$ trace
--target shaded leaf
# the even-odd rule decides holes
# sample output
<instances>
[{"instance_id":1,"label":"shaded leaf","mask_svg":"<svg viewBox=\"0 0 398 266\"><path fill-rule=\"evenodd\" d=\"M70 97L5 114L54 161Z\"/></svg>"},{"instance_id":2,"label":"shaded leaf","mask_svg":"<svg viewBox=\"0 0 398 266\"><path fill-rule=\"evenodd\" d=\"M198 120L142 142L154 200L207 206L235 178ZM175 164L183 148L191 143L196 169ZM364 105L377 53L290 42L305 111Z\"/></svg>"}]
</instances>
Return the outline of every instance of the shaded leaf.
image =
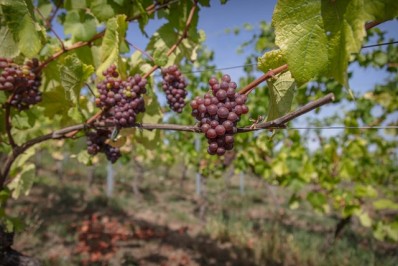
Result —
<instances>
[{"instance_id":1,"label":"shaded leaf","mask_svg":"<svg viewBox=\"0 0 398 266\"><path fill-rule=\"evenodd\" d=\"M294 94L296 88L296 84L289 71L276 75L276 80L272 79L268 79L267 82L269 90L269 110L267 120L268 121L278 118L284 115L289 112L291 107Z\"/></svg>"},{"instance_id":2,"label":"shaded leaf","mask_svg":"<svg viewBox=\"0 0 398 266\"><path fill-rule=\"evenodd\" d=\"M71 34L72 42L83 41L87 41L91 39L96 33L96 23L95 19L91 14L87 13L83 10L72 10L67 13L65 19L64 26L64 30L65 34Z\"/></svg>"},{"instance_id":3,"label":"shaded leaf","mask_svg":"<svg viewBox=\"0 0 398 266\"><path fill-rule=\"evenodd\" d=\"M14 198L18 198L21 194L28 195L31 188L34 182L35 170L35 165L32 163L28 163L30 164L25 164L23 168L20 171L12 180L8 185L8 189L12 190L12 197Z\"/></svg>"}]
</instances>

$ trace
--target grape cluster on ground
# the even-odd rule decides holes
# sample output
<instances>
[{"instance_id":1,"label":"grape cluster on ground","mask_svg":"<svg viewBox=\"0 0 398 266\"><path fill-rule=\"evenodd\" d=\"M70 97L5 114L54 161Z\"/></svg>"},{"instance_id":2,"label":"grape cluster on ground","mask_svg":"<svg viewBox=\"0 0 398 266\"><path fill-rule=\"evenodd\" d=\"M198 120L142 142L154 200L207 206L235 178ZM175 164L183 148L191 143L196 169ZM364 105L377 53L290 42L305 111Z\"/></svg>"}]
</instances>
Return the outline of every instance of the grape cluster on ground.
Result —
<instances>
[{"instance_id":1,"label":"grape cluster on ground","mask_svg":"<svg viewBox=\"0 0 398 266\"><path fill-rule=\"evenodd\" d=\"M36 104L42 100L42 95L39 89L41 85L41 74L39 66L39 61L36 59L26 61L24 65L21 66L14 63L12 59L0 58L0 91L8 91L12 93L9 102L9 104L19 110L23 110L27 109L32 105Z\"/></svg>"},{"instance_id":2,"label":"grape cluster on ground","mask_svg":"<svg viewBox=\"0 0 398 266\"><path fill-rule=\"evenodd\" d=\"M240 119L240 115L248 113L248 108L245 104L247 99L246 95L240 94L236 92L237 84L231 81L230 75L224 75L220 83L214 76L208 81L211 88L212 94L206 93L203 98L198 96L193 100L191 101L192 115L199 121L199 125L202 131L208 140L208 153L212 155L224 155L226 151L233 149L234 141L234 135L237 131L237 123Z\"/></svg>"},{"instance_id":3,"label":"grape cluster on ground","mask_svg":"<svg viewBox=\"0 0 398 266\"><path fill-rule=\"evenodd\" d=\"M185 89L187 85L185 80L183 76L176 65L172 65L172 66L162 69L162 74L163 78L162 87L166 95L167 101L170 108L177 113L181 113L183 109L186 104L185 101L185 97L187 96L187 92Z\"/></svg>"}]
</instances>

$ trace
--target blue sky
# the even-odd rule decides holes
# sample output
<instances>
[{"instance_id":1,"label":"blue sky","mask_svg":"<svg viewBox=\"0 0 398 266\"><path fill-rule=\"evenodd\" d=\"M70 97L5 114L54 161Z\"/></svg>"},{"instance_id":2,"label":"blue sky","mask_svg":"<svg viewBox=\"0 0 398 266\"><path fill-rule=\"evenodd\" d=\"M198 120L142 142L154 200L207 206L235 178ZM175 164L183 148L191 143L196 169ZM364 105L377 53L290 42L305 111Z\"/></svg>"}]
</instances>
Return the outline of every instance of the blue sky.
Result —
<instances>
[{"instance_id":1,"label":"blue sky","mask_svg":"<svg viewBox=\"0 0 398 266\"><path fill-rule=\"evenodd\" d=\"M242 54L236 54L237 48L245 41L249 40L262 19L271 24L272 14L277 1L273 0L231 0L222 6L218 0L211 0L211 8L201 8L199 16L199 29L203 29L206 34L206 40L204 44L210 49L215 52L215 63L218 68L243 65L246 57L252 51L246 51ZM376 70L372 68L364 69L353 65L350 69L355 73L349 84L355 92L364 92L372 88L376 81L383 81L387 76L386 72L382 70ZM382 23L379 27L388 32L387 37L398 41L398 20ZM140 36L137 24L132 24L129 29L128 39L141 48L145 48L148 39L134 38L135 33ZM237 35L224 32L227 28L232 29L236 27L241 27L244 23L248 23L254 26L254 31L250 32L244 31ZM161 25L162 21L151 21L147 28L148 35L151 35ZM226 71L237 80L243 73L242 69L237 68Z\"/></svg>"}]
</instances>

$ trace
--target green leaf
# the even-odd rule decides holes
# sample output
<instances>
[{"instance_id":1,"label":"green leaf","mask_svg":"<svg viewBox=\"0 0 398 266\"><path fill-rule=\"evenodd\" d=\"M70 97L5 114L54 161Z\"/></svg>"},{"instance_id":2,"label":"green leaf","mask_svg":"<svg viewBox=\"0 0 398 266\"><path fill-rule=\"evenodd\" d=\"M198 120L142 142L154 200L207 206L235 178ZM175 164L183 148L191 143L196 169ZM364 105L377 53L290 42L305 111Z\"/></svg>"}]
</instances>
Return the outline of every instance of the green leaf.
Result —
<instances>
[{"instance_id":1,"label":"green leaf","mask_svg":"<svg viewBox=\"0 0 398 266\"><path fill-rule=\"evenodd\" d=\"M22 18L21 23L21 29L19 32L19 39L18 46L20 50L25 56L29 57L33 57L37 55L42 47L40 36L36 30L36 24L28 14L27 14Z\"/></svg>"},{"instance_id":2,"label":"green leaf","mask_svg":"<svg viewBox=\"0 0 398 266\"><path fill-rule=\"evenodd\" d=\"M162 67L166 65L168 61L167 52L167 50L165 46L164 49L158 49L154 51L153 56L153 57L155 64Z\"/></svg>"},{"instance_id":3,"label":"green leaf","mask_svg":"<svg viewBox=\"0 0 398 266\"><path fill-rule=\"evenodd\" d=\"M30 11L24 0L4 0L0 2L2 9L5 21L15 36L17 36L19 31L21 27L21 18L28 14L32 14L31 9Z\"/></svg>"},{"instance_id":4,"label":"green leaf","mask_svg":"<svg viewBox=\"0 0 398 266\"><path fill-rule=\"evenodd\" d=\"M384 21L389 20L393 18L398 16L398 1L392 0L374 0L370 1L364 1L365 8L366 12L368 15L368 20Z\"/></svg>"},{"instance_id":5,"label":"green leaf","mask_svg":"<svg viewBox=\"0 0 398 266\"><path fill-rule=\"evenodd\" d=\"M294 78L300 83L304 83L308 81L313 77L326 69L328 62L328 56L327 37L324 30L321 12L321 1L317 0L300 0L292 2L286 0L282 0L277 2L274 12L272 22L275 29L276 37L275 41L285 55L291 72Z\"/></svg>"},{"instance_id":6,"label":"green leaf","mask_svg":"<svg viewBox=\"0 0 398 266\"><path fill-rule=\"evenodd\" d=\"M44 17L48 17L51 13L53 6L50 0L38 0L38 8L40 12L40 14Z\"/></svg>"},{"instance_id":7,"label":"green leaf","mask_svg":"<svg viewBox=\"0 0 398 266\"><path fill-rule=\"evenodd\" d=\"M366 21L366 16L363 3L359 0L345 1L334 1L302 0L294 1L282 0L277 2L273 17L273 24L275 28L276 38L276 43L280 48L286 57L290 71L298 83L305 83L315 76L324 74L333 77L343 85L347 85L347 76L346 71L351 53L357 53L361 48L362 41L365 35L364 25Z\"/></svg>"},{"instance_id":8,"label":"green leaf","mask_svg":"<svg viewBox=\"0 0 398 266\"><path fill-rule=\"evenodd\" d=\"M155 94L150 98L145 96L146 107L146 111L142 118L143 123L160 123L162 119L162 113ZM160 131L139 130L135 136L135 141L143 145L147 149L154 149L158 147L160 139Z\"/></svg>"},{"instance_id":9,"label":"green leaf","mask_svg":"<svg viewBox=\"0 0 398 266\"><path fill-rule=\"evenodd\" d=\"M1 4L2 9L4 16L5 22L7 23L8 27L13 34L14 41L17 43L20 50L25 56L30 57L34 57L40 50L42 48L41 39L43 36L40 31L41 31L41 27L36 23L35 18L33 12L33 7L30 1L17 0L13 1L9 0L4 0ZM7 42L10 43L10 40Z\"/></svg>"},{"instance_id":10,"label":"green leaf","mask_svg":"<svg viewBox=\"0 0 398 266\"><path fill-rule=\"evenodd\" d=\"M313 207L314 208L323 212L327 211L328 207L327 199L326 198L324 194L313 192L309 192L307 196L307 200L310 202Z\"/></svg>"},{"instance_id":11,"label":"green leaf","mask_svg":"<svg viewBox=\"0 0 398 266\"><path fill-rule=\"evenodd\" d=\"M31 188L34 182L35 172L35 165L32 163L28 163L30 164L25 164L21 171L16 175L8 185L8 189L12 190L12 196L13 198L17 198L22 194L28 195Z\"/></svg>"},{"instance_id":12,"label":"green leaf","mask_svg":"<svg viewBox=\"0 0 398 266\"><path fill-rule=\"evenodd\" d=\"M85 165L89 165L91 164L91 160L92 156L85 150L81 150L77 155L76 159L81 163Z\"/></svg>"},{"instance_id":13,"label":"green leaf","mask_svg":"<svg viewBox=\"0 0 398 266\"><path fill-rule=\"evenodd\" d=\"M0 56L3 57L8 58L12 58L18 55L20 51L17 44L14 40L11 30L6 26L1 26L0 29Z\"/></svg>"},{"instance_id":14,"label":"green leaf","mask_svg":"<svg viewBox=\"0 0 398 266\"><path fill-rule=\"evenodd\" d=\"M104 0L92 0L90 4L90 9L96 18L100 21L105 21L115 16L116 14L117 4L112 1Z\"/></svg>"},{"instance_id":15,"label":"green leaf","mask_svg":"<svg viewBox=\"0 0 398 266\"><path fill-rule=\"evenodd\" d=\"M269 70L274 69L283 65L287 62L281 50L279 48L278 50L274 50L264 53L264 55L263 56L258 58L258 68L264 72L266 74Z\"/></svg>"},{"instance_id":16,"label":"green leaf","mask_svg":"<svg viewBox=\"0 0 398 266\"><path fill-rule=\"evenodd\" d=\"M373 201L373 206L377 209L379 210L384 209L398 210L398 203L396 203L388 199L381 199L374 202Z\"/></svg>"},{"instance_id":17,"label":"green leaf","mask_svg":"<svg viewBox=\"0 0 398 266\"><path fill-rule=\"evenodd\" d=\"M66 10L79 9L83 9L87 8L86 0L65 0L64 7Z\"/></svg>"},{"instance_id":18,"label":"green leaf","mask_svg":"<svg viewBox=\"0 0 398 266\"><path fill-rule=\"evenodd\" d=\"M116 62L120 68L123 68L122 62L119 56L120 49L121 45L124 41L127 28L126 15L118 15L117 17L109 19L107 23L105 33L100 50L101 56L101 65L96 69L97 76L102 77L102 72L108 68L111 65Z\"/></svg>"},{"instance_id":19,"label":"green leaf","mask_svg":"<svg viewBox=\"0 0 398 266\"><path fill-rule=\"evenodd\" d=\"M83 64L75 55L71 55L66 57L63 63L60 67L60 71L61 83L65 89L70 100L76 104L78 104L81 89L86 81L94 71L93 66Z\"/></svg>"},{"instance_id":20,"label":"green leaf","mask_svg":"<svg viewBox=\"0 0 398 266\"><path fill-rule=\"evenodd\" d=\"M147 12L140 1L134 1L131 3L129 3L132 9L129 14L129 17L139 17L138 21L141 32L146 36L145 27L148 23L149 19L149 16Z\"/></svg>"},{"instance_id":21,"label":"green leaf","mask_svg":"<svg viewBox=\"0 0 398 266\"><path fill-rule=\"evenodd\" d=\"M362 223L362 226L366 227L370 227L372 224L372 219L370 218L368 213L364 211L359 211L359 210L354 214L359 218L361 225Z\"/></svg>"},{"instance_id":22,"label":"green leaf","mask_svg":"<svg viewBox=\"0 0 398 266\"><path fill-rule=\"evenodd\" d=\"M91 39L96 33L96 23L95 19L91 14L87 13L83 10L72 10L67 12L64 24L64 30L65 34L71 34L72 42L81 41L87 41Z\"/></svg>"},{"instance_id":23,"label":"green leaf","mask_svg":"<svg viewBox=\"0 0 398 266\"><path fill-rule=\"evenodd\" d=\"M40 105L44 107L43 115L50 118L54 119L54 116L58 115L62 116L67 117L66 115L68 112L70 108L74 108L74 106L71 101L66 99L65 95L65 91L62 86L59 86L55 87L43 94L43 99Z\"/></svg>"},{"instance_id":24,"label":"green leaf","mask_svg":"<svg viewBox=\"0 0 398 266\"><path fill-rule=\"evenodd\" d=\"M377 190L375 189L370 185L361 185L359 184L355 186L355 194L357 197L364 198L369 197L367 198L372 198L377 197Z\"/></svg>"},{"instance_id":25,"label":"green leaf","mask_svg":"<svg viewBox=\"0 0 398 266\"><path fill-rule=\"evenodd\" d=\"M289 112L291 107L294 94L296 88L296 84L294 80L291 75L290 71L289 71L276 75L276 81L274 78L267 80L269 91L269 111L268 115L267 120L268 121L278 118L284 115Z\"/></svg>"},{"instance_id":26,"label":"green leaf","mask_svg":"<svg viewBox=\"0 0 398 266\"><path fill-rule=\"evenodd\" d=\"M178 37L177 33L174 31L173 26L169 23L165 24L158 29L152 36L147 46L146 51L151 51L151 50L155 51L158 49L163 49L161 50L167 49L167 50L171 48L174 44L176 40Z\"/></svg>"}]
</instances>

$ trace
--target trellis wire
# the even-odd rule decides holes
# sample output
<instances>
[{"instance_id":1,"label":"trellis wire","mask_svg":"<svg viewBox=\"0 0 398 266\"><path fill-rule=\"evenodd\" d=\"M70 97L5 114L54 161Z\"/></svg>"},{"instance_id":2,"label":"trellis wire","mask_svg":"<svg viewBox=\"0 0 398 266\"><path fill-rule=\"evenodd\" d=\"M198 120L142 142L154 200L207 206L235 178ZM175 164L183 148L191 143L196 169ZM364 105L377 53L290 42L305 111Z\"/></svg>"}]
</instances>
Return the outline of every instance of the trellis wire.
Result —
<instances>
[{"instance_id":1,"label":"trellis wire","mask_svg":"<svg viewBox=\"0 0 398 266\"><path fill-rule=\"evenodd\" d=\"M251 63L253 64L248 64L233 66L218 68L213 69L209 68L201 69L193 71L186 72L182 72L182 74L190 74L199 73L207 71L215 71L228 70L232 69L241 68L249 66L257 66L257 63ZM394 42L389 42L385 43L368 45L366 46L362 46L362 50L364 48L368 48L380 46L398 43L398 41L392 41Z\"/></svg>"},{"instance_id":2,"label":"trellis wire","mask_svg":"<svg viewBox=\"0 0 398 266\"><path fill-rule=\"evenodd\" d=\"M302 127L296 127L292 126L294 127L278 128L279 129L287 129L298 130L307 129L311 130L322 129L398 129L398 126L326 126Z\"/></svg>"}]
</instances>

